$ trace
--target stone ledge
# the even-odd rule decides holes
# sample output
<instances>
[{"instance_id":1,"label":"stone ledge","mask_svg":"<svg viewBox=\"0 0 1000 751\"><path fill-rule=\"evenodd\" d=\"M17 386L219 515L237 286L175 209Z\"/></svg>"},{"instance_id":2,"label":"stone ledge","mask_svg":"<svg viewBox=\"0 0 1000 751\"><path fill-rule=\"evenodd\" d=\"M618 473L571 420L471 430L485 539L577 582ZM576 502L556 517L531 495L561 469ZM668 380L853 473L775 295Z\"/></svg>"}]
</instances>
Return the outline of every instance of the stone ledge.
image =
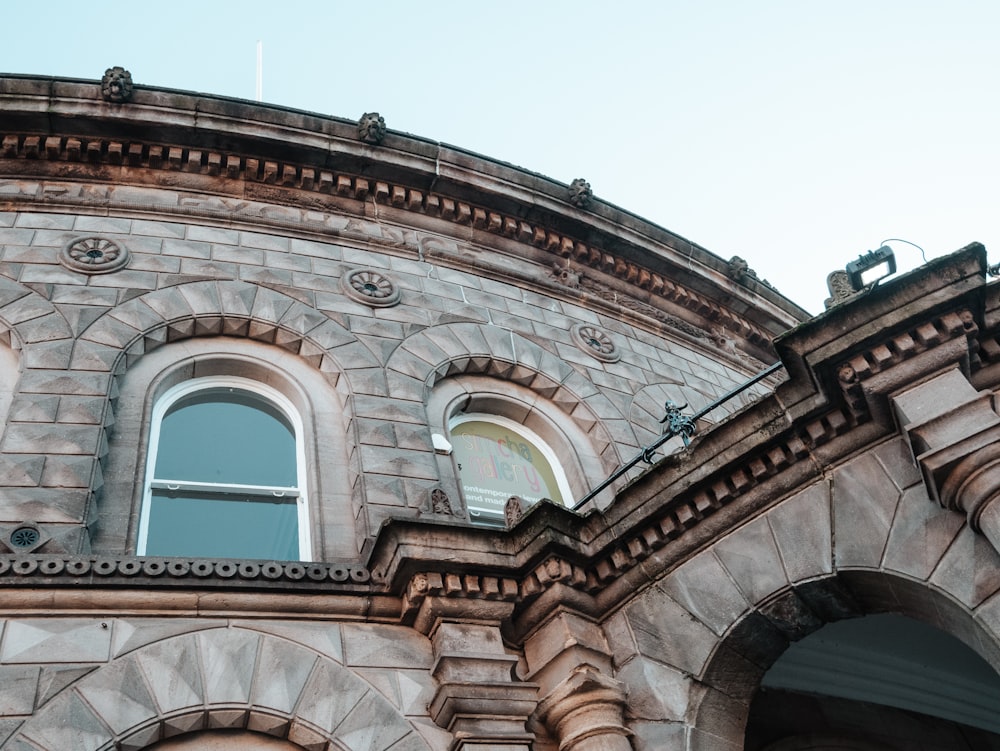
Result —
<instances>
[{"instance_id":1,"label":"stone ledge","mask_svg":"<svg viewBox=\"0 0 1000 751\"><path fill-rule=\"evenodd\" d=\"M128 556L112 557L94 556L40 555L0 555L0 587L48 584L58 586L86 584L92 586L141 586L145 588L173 587L219 589L277 589L294 592L329 592L366 593L382 589L381 581L374 580L368 568L359 565L313 562L138 557Z\"/></svg>"}]
</instances>

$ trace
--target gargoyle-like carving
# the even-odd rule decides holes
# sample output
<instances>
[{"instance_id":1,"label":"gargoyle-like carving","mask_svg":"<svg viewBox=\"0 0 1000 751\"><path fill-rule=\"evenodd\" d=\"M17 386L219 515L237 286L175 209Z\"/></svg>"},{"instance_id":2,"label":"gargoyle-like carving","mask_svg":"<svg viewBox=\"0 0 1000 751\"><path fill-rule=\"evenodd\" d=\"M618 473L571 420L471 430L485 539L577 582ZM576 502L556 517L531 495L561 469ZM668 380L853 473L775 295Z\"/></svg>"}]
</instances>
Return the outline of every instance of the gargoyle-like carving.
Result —
<instances>
[{"instance_id":1,"label":"gargoyle-like carving","mask_svg":"<svg viewBox=\"0 0 1000 751\"><path fill-rule=\"evenodd\" d=\"M553 264L553 278L559 283L571 288L576 289L580 287L581 274L572 268L569 259L563 259L559 262Z\"/></svg>"},{"instance_id":2,"label":"gargoyle-like carving","mask_svg":"<svg viewBox=\"0 0 1000 751\"><path fill-rule=\"evenodd\" d=\"M569 202L579 208L585 208L590 202L593 197L593 192L589 183L585 179L577 178L572 181L569 187Z\"/></svg>"},{"instance_id":3,"label":"gargoyle-like carving","mask_svg":"<svg viewBox=\"0 0 1000 751\"><path fill-rule=\"evenodd\" d=\"M696 431L697 427L694 421L689 417L683 414L681 411L687 408L687 404L679 405L671 400L667 400L665 404L665 417L659 421L664 424L664 433L668 433L674 436L680 435L685 446L689 445L690 439Z\"/></svg>"},{"instance_id":4,"label":"gargoyle-like carving","mask_svg":"<svg viewBox=\"0 0 1000 751\"><path fill-rule=\"evenodd\" d=\"M728 261L727 272L727 276L737 282L741 282L748 278L756 278L756 273L753 269L749 268L748 262L740 256L734 256Z\"/></svg>"},{"instance_id":5,"label":"gargoyle-like carving","mask_svg":"<svg viewBox=\"0 0 1000 751\"><path fill-rule=\"evenodd\" d=\"M364 113L358 122L358 134L360 139L366 143L375 144L381 144L385 137L387 132L385 121L383 117L377 112L371 112L369 113Z\"/></svg>"},{"instance_id":6,"label":"gargoyle-like carving","mask_svg":"<svg viewBox=\"0 0 1000 751\"><path fill-rule=\"evenodd\" d=\"M133 92L133 84L131 75L129 71L120 66L115 66L106 70L101 82L101 92L104 99L109 102L120 103L128 101L131 97Z\"/></svg>"}]
</instances>

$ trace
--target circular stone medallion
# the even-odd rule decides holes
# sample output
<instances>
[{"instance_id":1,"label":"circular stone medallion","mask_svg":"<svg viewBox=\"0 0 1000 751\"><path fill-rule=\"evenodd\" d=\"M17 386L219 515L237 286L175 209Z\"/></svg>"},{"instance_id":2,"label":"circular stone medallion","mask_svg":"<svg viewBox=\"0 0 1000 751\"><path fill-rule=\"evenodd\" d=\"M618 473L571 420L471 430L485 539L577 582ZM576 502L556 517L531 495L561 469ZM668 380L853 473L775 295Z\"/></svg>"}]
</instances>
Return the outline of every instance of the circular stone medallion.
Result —
<instances>
[{"instance_id":1,"label":"circular stone medallion","mask_svg":"<svg viewBox=\"0 0 1000 751\"><path fill-rule=\"evenodd\" d=\"M389 307L397 304L400 299L400 291L397 285L386 275L379 271L368 269L354 269L345 274L342 278L342 287L347 295L357 302L376 307Z\"/></svg>"},{"instance_id":2,"label":"circular stone medallion","mask_svg":"<svg viewBox=\"0 0 1000 751\"><path fill-rule=\"evenodd\" d=\"M619 361L621 355L620 351L607 331L591 324L576 324L571 330L573 341L581 350L601 361L610 363Z\"/></svg>"},{"instance_id":3,"label":"circular stone medallion","mask_svg":"<svg viewBox=\"0 0 1000 751\"><path fill-rule=\"evenodd\" d=\"M127 249L122 245L107 238L95 236L75 238L64 246L60 255L60 262L69 269L88 274L101 274L113 272L123 267L127 264L129 257Z\"/></svg>"}]
</instances>

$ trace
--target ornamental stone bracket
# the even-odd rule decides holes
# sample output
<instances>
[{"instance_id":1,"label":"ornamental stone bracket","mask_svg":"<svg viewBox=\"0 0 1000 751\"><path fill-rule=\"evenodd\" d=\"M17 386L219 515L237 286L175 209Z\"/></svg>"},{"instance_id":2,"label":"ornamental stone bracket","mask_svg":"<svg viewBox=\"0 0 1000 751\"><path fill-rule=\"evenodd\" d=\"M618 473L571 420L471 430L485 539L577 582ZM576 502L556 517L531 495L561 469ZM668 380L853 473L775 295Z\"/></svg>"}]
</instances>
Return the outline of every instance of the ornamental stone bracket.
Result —
<instances>
[{"instance_id":1,"label":"ornamental stone bracket","mask_svg":"<svg viewBox=\"0 0 1000 751\"><path fill-rule=\"evenodd\" d=\"M958 368L952 368L894 396L892 401L897 420L908 440L915 459L922 473L929 496L944 507L965 513L972 529L982 532L1000 551L1000 505L994 503L1000 496L1000 421L991 392L977 392Z\"/></svg>"}]
</instances>

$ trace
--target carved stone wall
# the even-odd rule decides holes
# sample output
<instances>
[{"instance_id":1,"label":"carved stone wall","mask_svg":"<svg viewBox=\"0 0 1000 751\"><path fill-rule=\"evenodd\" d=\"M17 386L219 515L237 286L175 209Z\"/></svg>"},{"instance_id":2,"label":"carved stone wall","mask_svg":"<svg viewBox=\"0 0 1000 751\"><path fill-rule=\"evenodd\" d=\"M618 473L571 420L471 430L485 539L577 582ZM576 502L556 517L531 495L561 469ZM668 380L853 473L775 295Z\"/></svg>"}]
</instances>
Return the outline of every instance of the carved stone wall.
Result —
<instances>
[{"instance_id":1,"label":"carved stone wall","mask_svg":"<svg viewBox=\"0 0 1000 751\"><path fill-rule=\"evenodd\" d=\"M0 391L0 750L169 749L238 736L273 749L343 750L736 751L744 747L748 711L763 674L788 644L834 620L870 613L904 613L958 636L994 666L1000 666L1000 594L994 444L1000 383L1000 292L985 283L985 250L977 244L845 302L811 322L754 276L670 233L530 173L366 124L133 86L127 99L108 101L97 84L13 78L0 91ZM313 560L272 561L136 557L138 512L156 390L200 370L293 384L306 426ZM702 409L777 358L782 370L703 420L689 447L640 465L583 509L512 501L508 529L472 525L446 439L447 405L506 406L521 422L548 426L577 498L658 436L666 402ZM802 732L775 745L813 742Z\"/></svg>"}]
</instances>

